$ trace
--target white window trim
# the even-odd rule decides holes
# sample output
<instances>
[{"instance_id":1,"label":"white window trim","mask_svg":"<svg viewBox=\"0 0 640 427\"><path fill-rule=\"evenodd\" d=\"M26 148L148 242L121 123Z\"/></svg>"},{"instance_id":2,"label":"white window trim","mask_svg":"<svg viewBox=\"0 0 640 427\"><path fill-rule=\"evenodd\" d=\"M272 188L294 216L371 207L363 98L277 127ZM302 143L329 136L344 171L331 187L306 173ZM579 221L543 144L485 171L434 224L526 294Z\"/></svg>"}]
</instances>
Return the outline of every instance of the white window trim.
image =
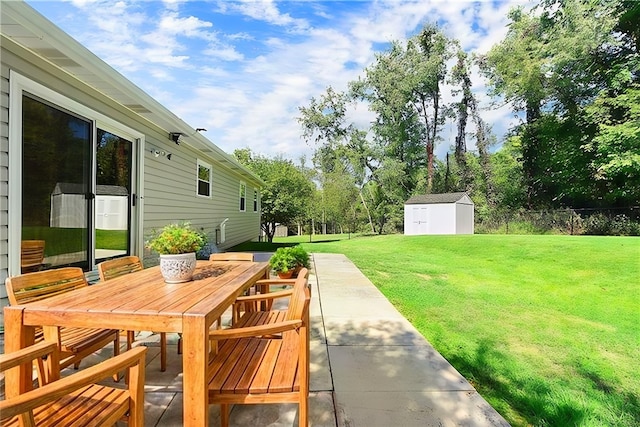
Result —
<instances>
[{"instance_id":1,"label":"white window trim","mask_svg":"<svg viewBox=\"0 0 640 427\"><path fill-rule=\"evenodd\" d=\"M259 189L254 187L254 201L253 199L254 205L253 212L258 212L259 210L259 200L260 202L259 194Z\"/></svg>"},{"instance_id":2,"label":"white window trim","mask_svg":"<svg viewBox=\"0 0 640 427\"><path fill-rule=\"evenodd\" d=\"M198 159L197 158L196 177L196 196L198 197L211 199L213 191L213 170L212 165L202 160ZM199 173L200 165L209 169L209 182L208 180L209 188L209 195L203 195L199 193L199 186L200 180Z\"/></svg>"},{"instance_id":3,"label":"white window trim","mask_svg":"<svg viewBox=\"0 0 640 427\"><path fill-rule=\"evenodd\" d=\"M9 70L10 97L9 138L9 151L8 155L9 171L9 177L8 200L10 208L8 214L8 247L9 259L8 272L9 276L20 274L20 257L12 254L20 254L20 249L22 226L22 100L24 92L37 96L57 107L65 109L94 123L94 132L99 128L116 134L131 141L138 141L138 147L134 155L134 174L136 161L139 165L138 175L134 177L135 189L139 197L138 209L136 217L132 217L131 232L134 251L143 246L142 234L138 232L143 216L143 167L145 135L126 126L119 122L30 79L12 70ZM90 249L95 252L95 247ZM95 177L92 185L95 185Z\"/></svg>"},{"instance_id":4,"label":"white window trim","mask_svg":"<svg viewBox=\"0 0 640 427\"><path fill-rule=\"evenodd\" d=\"M247 208L247 187L245 182L241 180L239 188L239 211L242 212L246 212ZM240 203L243 197L243 187L244 189L244 209L241 208L241 203Z\"/></svg>"}]
</instances>

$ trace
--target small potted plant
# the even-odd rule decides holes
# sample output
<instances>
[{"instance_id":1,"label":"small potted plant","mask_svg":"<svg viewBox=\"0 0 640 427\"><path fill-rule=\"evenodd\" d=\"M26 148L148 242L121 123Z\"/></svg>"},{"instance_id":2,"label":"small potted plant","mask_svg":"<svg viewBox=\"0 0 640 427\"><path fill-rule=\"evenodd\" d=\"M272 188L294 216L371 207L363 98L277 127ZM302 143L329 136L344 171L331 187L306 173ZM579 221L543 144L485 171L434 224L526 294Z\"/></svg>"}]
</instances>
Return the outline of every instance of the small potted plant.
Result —
<instances>
[{"instance_id":1,"label":"small potted plant","mask_svg":"<svg viewBox=\"0 0 640 427\"><path fill-rule=\"evenodd\" d=\"M279 247L269 261L270 265L280 278L289 278L297 274L297 273L302 267L310 268L310 256L301 246L297 245L292 247Z\"/></svg>"},{"instance_id":2,"label":"small potted plant","mask_svg":"<svg viewBox=\"0 0 640 427\"><path fill-rule=\"evenodd\" d=\"M196 230L187 222L166 225L160 230L155 230L145 247L157 252L160 256L160 268L166 283L180 283L192 280L196 265L196 252L200 250L207 242L206 235Z\"/></svg>"},{"instance_id":3,"label":"small potted plant","mask_svg":"<svg viewBox=\"0 0 640 427\"><path fill-rule=\"evenodd\" d=\"M299 245L297 245L290 248L290 250L296 260L296 270L300 270L302 268L310 268L310 254Z\"/></svg>"},{"instance_id":4,"label":"small potted plant","mask_svg":"<svg viewBox=\"0 0 640 427\"><path fill-rule=\"evenodd\" d=\"M269 263L272 269L277 273L279 277L284 279L289 278L293 275L294 270L297 265L296 259L294 255L291 251L289 247L282 247L277 249L275 253L270 257Z\"/></svg>"}]
</instances>

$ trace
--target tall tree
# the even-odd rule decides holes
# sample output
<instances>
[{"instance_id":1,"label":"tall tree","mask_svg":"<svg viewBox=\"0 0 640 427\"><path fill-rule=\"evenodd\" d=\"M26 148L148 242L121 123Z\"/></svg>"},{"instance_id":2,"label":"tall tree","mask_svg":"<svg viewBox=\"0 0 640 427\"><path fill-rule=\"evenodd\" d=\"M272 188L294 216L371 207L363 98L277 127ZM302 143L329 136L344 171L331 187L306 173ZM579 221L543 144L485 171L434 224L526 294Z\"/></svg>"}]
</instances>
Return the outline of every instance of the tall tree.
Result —
<instances>
[{"instance_id":1,"label":"tall tree","mask_svg":"<svg viewBox=\"0 0 640 427\"><path fill-rule=\"evenodd\" d=\"M308 106L299 107L300 115L298 121L303 129L303 136L306 141L320 144L313 157L313 163L319 171L318 179L322 188L327 181L327 177L332 176L334 181L338 175L342 175L340 182L353 182L358 190L358 194L366 212L370 212L363 194L362 190L377 168L379 163L366 138L367 131L359 129L352 123L348 123L346 115L348 105L352 99L349 95L335 91L332 87L328 87L325 93L317 99L313 97ZM373 232L374 224L368 214L370 227Z\"/></svg>"},{"instance_id":2,"label":"tall tree","mask_svg":"<svg viewBox=\"0 0 640 427\"><path fill-rule=\"evenodd\" d=\"M597 132L591 141L582 146L587 153L591 154L590 166L597 183L604 186L604 199L609 205L631 206L640 201L640 85L636 84L613 96L601 95L586 111L591 123L597 123Z\"/></svg>"},{"instance_id":3,"label":"tall tree","mask_svg":"<svg viewBox=\"0 0 640 427\"><path fill-rule=\"evenodd\" d=\"M584 121L584 110L608 84L602 64L607 52L616 51L621 39L615 35L617 0L606 2L579 0L549 0L542 2L540 8L527 12L520 8L512 10L509 15L511 22L506 38L482 58L483 69L490 82L494 94L500 95L518 111L525 111L525 123L514 131L521 136L523 160L522 164L527 191L527 206L544 205L556 205L584 203L585 196L592 192L594 198L599 197L588 184L588 174L577 173L568 180L566 170L585 171L585 153L581 146L593 136L593 124Z\"/></svg>"},{"instance_id":4,"label":"tall tree","mask_svg":"<svg viewBox=\"0 0 640 427\"><path fill-rule=\"evenodd\" d=\"M258 175L265 182L265 186L261 189L261 211L262 221L261 228L265 233L269 242L272 242L278 224L289 224L301 216L308 215L308 210L314 190L314 186L300 169L295 166L291 161L278 157L272 159L252 153L249 149L234 150L234 156L243 164Z\"/></svg>"},{"instance_id":5,"label":"tall tree","mask_svg":"<svg viewBox=\"0 0 640 427\"><path fill-rule=\"evenodd\" d=\"M406 175L410 179L405 185L411 195L414 183L418 181L415 176L416 167L426 165L426 191L431 191L433 176L434 147L439 139L439 131L445 120L441 103L441 92L447 71L446 63L451 57L451 42L436 25L428 25L418 34L405 43L393 42L389 50L377 55L375 63L367 69L365 78L351 84L351 89L355 95L369 102L370 109L376 113L374 132L378 143L386 156L390 156L403 162L408 168ZM423 154L419 154L414 148L422 144Z\"/></svg>"}]
</instances>

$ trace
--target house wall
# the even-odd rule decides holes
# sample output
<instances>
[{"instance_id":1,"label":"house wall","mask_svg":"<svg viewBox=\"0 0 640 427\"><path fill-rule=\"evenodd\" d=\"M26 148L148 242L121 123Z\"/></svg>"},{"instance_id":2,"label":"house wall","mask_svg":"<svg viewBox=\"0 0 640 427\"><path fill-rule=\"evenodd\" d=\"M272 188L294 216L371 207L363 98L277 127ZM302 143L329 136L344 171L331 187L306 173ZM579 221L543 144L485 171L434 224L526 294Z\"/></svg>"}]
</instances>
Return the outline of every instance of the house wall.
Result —
<instances>
[{"instance_id":1,"label":"house wall","mask_svg":"<svg viewBox=\"0 0 640 427\"><path fill-rule=\"evenodd\" d=\"M216 241L216 230L226 218L225 242L217 246L220 251L248 240L257 239L260 232L259 213L253 211L253 186L247 183L246 212L240 212L240 182L247 182L241 177L232 173L196 150L174 144L174 148L166 147L173 154L170 161L163 157L155 157L150 154L146 155L144 176L145 182L144 204L145 236L149 235L154 229L176 220L188 220L197 228L203 228L212 243ZM197 159L204 160L212 165L212 194L210 199L196 195L196 169Z\"/></svg>"},{"instance_id":2,"label":"house wall","mask_svg":"<svg viewBox=\"0 0 640 427\"><path fill-rule=\"evenodd\" d=\"M4 37L0 41L0 146L0 305L0 309L6 305L6 291L3 285L5 280L8 276L8 199L8 156L9 102L9 67L5 62Z\"/></svg>"},{"instance_id":3,"label":"house wall","mask_svg":"<svg viewBox=\"0 0 640 427\"><path fill-rule=\"evenodd\" d=\"M146 264L156 263L157 259L147 250L143 249L143 242L153 230L171 222L186 220L202 230L215 242L215 230L224 219L229 218L226 224L226 241L218 249L224 249L244 241L258 238L260 231L260 213L253 211L253 190L259 184L225 166L205 153L188 145L188 138L178 146L168 138L168 130L158 127L49 63L30 51L24 49L9 39L2 37L0 47L0 216L0 296L5 297L4 281L8 275L12 257L19 257L19 253L12 253L9 248L9 190L9 115L21 112L10 112L10 69L17 73L94 110L144 135L144 143L141 147L138 174L141 187L137 190L140 197L138 208L143 217L134 229L137 230L134 253L144 258ZM197 197L196 192L197 158L211 164L213 177L211 198ZM239 182L245 182L247 189L246 212L239 212ZM170 161L166 156L154 157L150 146L172 153Z\"/></svg>"}]
</instances>

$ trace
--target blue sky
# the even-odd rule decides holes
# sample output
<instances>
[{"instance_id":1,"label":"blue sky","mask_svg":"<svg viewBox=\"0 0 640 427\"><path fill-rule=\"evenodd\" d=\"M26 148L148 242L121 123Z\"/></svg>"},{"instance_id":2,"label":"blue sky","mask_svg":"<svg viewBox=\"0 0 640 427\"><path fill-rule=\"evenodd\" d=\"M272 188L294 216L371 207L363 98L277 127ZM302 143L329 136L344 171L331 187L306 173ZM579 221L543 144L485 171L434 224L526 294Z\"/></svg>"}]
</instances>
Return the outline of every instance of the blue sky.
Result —
<instances>
[{"instance_id":1,"label":"blue sky","mask_svg":"<svg viewBox=\"0 0 640 427\"><path fill-rule=\"evenodd\" d=\"M311 97L319 97L329 85L342 91L373 62L376 53L386 50L391 40L404 40L419 32L426 23L437 22L448 36L457 38L466 51L485 52L507 34L507 10L516 5L532 5L528 0L482 1L457 0L265 1L181 1L97 0L43 1L27 0L30 5L194 128L206 128L205 136L229 154L235 149L249 147L255 152L271 157L281 154L296 161L303 155L309 160L315 148L301 138L302 130L297 121L299 106L307 106ZM514 118L508 107L483 111L484 118L492 125L499 142ZM364 126L374 118L363 104L350 110L351 121ZM435 148L441 158L452 143L455 124L447 123L444 132L445 140ZM484 107L488 105L483 79L474 75L474 90L482 99ZM446 103L453 99L449 88L442 94Z\"/></svg>"}]
</instances>

